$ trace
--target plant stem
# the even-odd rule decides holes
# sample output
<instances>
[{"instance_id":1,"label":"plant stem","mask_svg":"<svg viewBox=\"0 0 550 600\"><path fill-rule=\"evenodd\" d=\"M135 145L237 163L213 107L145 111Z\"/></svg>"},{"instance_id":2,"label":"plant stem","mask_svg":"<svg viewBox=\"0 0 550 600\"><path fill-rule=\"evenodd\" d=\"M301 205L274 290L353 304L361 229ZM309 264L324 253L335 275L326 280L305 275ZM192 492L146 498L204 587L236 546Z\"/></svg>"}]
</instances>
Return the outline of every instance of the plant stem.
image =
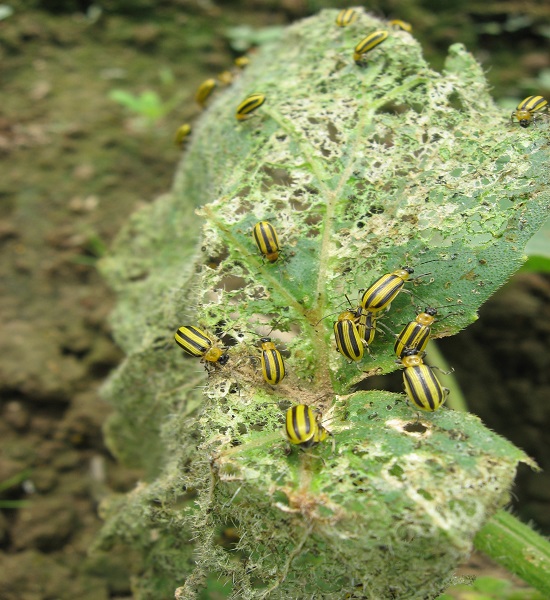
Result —
<instances>
[{"instance_id":1,"label":"plant stem","mask_svg":"<svg viewBox=\"0 0 550 600\"><path fill-rule=\"evenodd\" d=\"M541 536L514 516L504 510L500 510L491 519L478 533L474 539L474 544L476 548L550 598L550 542ZM453 410L467 411L467 405L454 375L438 375L438 377L451 391L448 403ZM450 370L448 365L436 344L432 341L430 345L430 356L433 363L445 370Z\"/></svg>"},{"instance_id":2,"label":"plant stem","mask_svg":"<svg viewBox=\"0 0 550 600\"><path fill-rule=\"evenodd\" d=\"M9 478L0 482L0 492L11 488L19 484L30 476L31 472L31 469L26 469Z\"/></svg>"},{"instance_id":3,"label":"plant stem","mask_svg":"<svg viewBox=\"0 0 550 600\"><path fill-rule=\"evenodd\" d=\"M450 390L449 397L445 405L452 409L461 412L468 412L467 403L456 378L452 372L451 368L439 349L435 341L434 339L430 342L427 362L431 365L435 365L444 371L451 371L450 374L437 373L437 377L445 387Z\"/></svg>"},{"instance_id":4,"label":"plant stem","mask_svg":"<svg viewBox=\"0 0 550 600\"><path fill-rule=\"evenodd\" d=\"M24 508L30 506L30 502L25 500L0 500L0 509L19 509Z\"/></svg>"},{"instance_id":5,"label":"plant stem","mask_svg":"<svg viewBox=\"0 0 550 600\"><path fill-rule=\"evenodd\" d=\"M541 592L546 597L550 597L550 542L537 533L528 526L522 523L514 516L503 510L499 510L492 518L478 533L474 539L475 548L485 553L496 562L528 583Z\"/></svg>"}]
</instances>

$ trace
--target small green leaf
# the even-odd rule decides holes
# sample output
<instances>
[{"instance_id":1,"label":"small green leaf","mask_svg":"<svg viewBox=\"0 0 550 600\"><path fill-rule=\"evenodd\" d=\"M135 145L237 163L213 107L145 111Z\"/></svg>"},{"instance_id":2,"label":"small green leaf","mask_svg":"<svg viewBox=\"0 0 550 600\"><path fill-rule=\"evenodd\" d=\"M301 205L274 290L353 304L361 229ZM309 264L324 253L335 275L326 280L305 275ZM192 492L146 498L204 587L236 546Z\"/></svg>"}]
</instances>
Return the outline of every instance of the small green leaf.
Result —
<instances>
[{"instance_id":1,"label":"small green leaf","mask_svg":"<svg viewBox=\"0 0 550 600\"><path fill-rule=\"evenodd\" d=\"M546 273L550 272L550 259L546 257L536 256L530 256L521 268L519 272L531 272Z\"/></svg>"},{"instance_id":2,"label":"small green leaf","mask_svg":"<svg viewBox=\"0 0 550 600\"><path fill-rule=\"evenodd\" d=\"M478 577L472 586L478 591L487 593L492 594L503 594L512 587L509 582L491 577Z\"/></svg>"},{"instance_id":3,"label":"small green leaf","mask_svg":"<svg viewBox=\"0 0 550 600\"><path fill-rule=\"evenodd\" d=\"M136 110L139 105L139 98L130 93L123 90L116 89L109 92L109 98L131 109Z\"/></svg>"},{"instance_id":4,"label":"small green leaf","mask_svg":"<svg viewBox=\"0 0 550 600\"><path fill-rule=\"evenodd\" d=\"M248 50L253 46L267 43L281 38L283 30L282 26L274 26L255 29L247 25L242 25L229 28L226 31L226 35L233 50L237 52L244 52Z\"/></svg>"},{"instance_id":5,"label":"small green leaf","mask_svg":"<svg viewBox=\"0 0 550 600\"><path fill-rule=\"evenodd\" d=\"M528 242L526 246L526 253L530 256L536 256L550 258L550 219L545 221L542 227Z\"/></svg>"},{"instance_id":6,"label":"small green leaf","mask_svg":"<svg viewBox=\"0 0 550 600\"><path fill-rule=\"evenodd\" d=\"M3 20L13 15L14 11L12 7L8 5L4 4L0 4L0 20Z\"/></svg>"},{"instance_id":7,"label":"small green leaf","mask_svg":"<svg viewBox=\"0 0 550 600\"><path fill-rule=\"evenodd\" d=\"M32 470L26 469L0 482L0 492L7 490L20 484L32 474Z\"/></svg>"}]
</instances>

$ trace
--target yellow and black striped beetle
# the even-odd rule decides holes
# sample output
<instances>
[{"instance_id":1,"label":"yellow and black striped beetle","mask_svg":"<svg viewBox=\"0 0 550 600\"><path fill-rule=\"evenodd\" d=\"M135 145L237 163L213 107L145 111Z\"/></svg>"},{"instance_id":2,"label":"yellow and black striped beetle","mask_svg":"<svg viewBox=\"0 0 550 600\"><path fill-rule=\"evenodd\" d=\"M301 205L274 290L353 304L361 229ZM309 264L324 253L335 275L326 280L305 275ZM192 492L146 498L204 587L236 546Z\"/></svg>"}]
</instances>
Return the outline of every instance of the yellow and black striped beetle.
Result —
<instances>
[{"instance_id":1,"label":"yellow and black striped beetle","mask_svg":"<svg viewBox=\"0 0 550 600\"><path fill-rule=\"evenodd\" d=\"M544 97L540 96L529 96L519 103L515 111L511 115L511 122L513 123L515 117L521 127L526 128L530 125L531 122L535 123L536 117L543 111L548 110L548 103Z\"/></svg>"},{"instance_id":2,"label":"yellow and black striped beetle","mask_svg":"<svg viewBox=\"0 0 550 600\"><path fill-rule=\"evenodd\" d=\"M235 58L234 63L236 66L242 69L246 67L250 63L250 59L246 56L243 56L245 55Z\"/></svg>"},{"instance_id":3,"label":"yellow and black striped beetle","mask_svg":"<svg viewBox=\"0 0 550 600\"><path fill-rule=\"evenodd\" d=\"M217 84L215 79L210 78L201 83L201 84L197 90L195 98L197 103L202 107L204 107L207 100L212 93L215 88Z\"/></svg>"},{"instance_id":4,"label":"yellow and black striped beetle","mask_svg":"<svg viewBox=\"0 0 550 600\"><path fill-rule=\"evenodd\" d=\"M353 361L359 361L363 358L364 352L364 342L360 336L355 321L357 314L349 311L344 311L338 316L338 320L333 325L337 351L346 357Z\"/></svg>"},{"instance_id":5,"label":"yellow and black striped beetle","mask_svg":"<svg viewBox=\"0 0 550 600\"><path fill-rule=\"evenodd\" d=\"M182 326L175 332L175 341L188 355L195 357L201 357L202 361L208 364L221 365L225 365L230 358L222 347L217 346L207 333L195 326L189 326Z\"/></svg>"},{"instance_id":6,"label":"yellow and black striped beetle","mask_svg":"<svg viewBox=\"0 0 550 600\"><path fill-rule=\"evenodd\" d=\"M180 126L177 130L174 137L174 141L175 145L181 148L187 140L191 132L191 126L187 123Z\"/></svg>"},{"instance_id":7,"label":"yellow and black striped beetle","mask_svg":"<svg viewBox=\"0 0 550 600\"><path fill-rule=\"evenodd\" d=\"M400 362L404 368L403 373L403 380L406 393L413 404L419 409L432 412L438 409L447 399L449 392L447 388L443 387L433 372L433 367L424 364L422 356L417 349L411 349L403 352Z\"/></svg>"},{"instance_id":8,"label":"yellow and black striped beetle","mask_svg":"<svg viewBox=\"0 0 550 600\"><path fill-rule=\"evenodd\" d=\"M372 33L367 36L359 42L356 46L354 51L353 58L356 64L360 65L365 54L374 48L385 40L388 36L388 32L383 30L379 30Z\"/></svg>"},{"instance_id":9,"label":"yellow and black striped beetle","mask_svg":"<svg viewBox=\"0 0 550 600\"><path fill-rule=\"evenodd\" d=\"M405 283L414 272L413 268L404 265L402 268L382 276L369 287L362 295L360 303L363 310L370 312L377 312L386 308L395 298L402 289Z\"/></svg>"},{"instance_id":10,"label":"yellow and black striped beetle","mask_svg":"<svg viewBox=\"0 0 550 600\"><path fill-rule=\"evenodd\" d=\"M218 81L223 85L226 86L230 85L233 81L234 77L231 71L227 70L220 72L217 77Z\"/></svg>"},{"instance_id":11,"label":"yellow and black striped beetle","mask_svg":"<svg viewBox=\"0 0 550 600\"><path fill-rule=\"evenodd\" d=\"M276 262L279 257L280 251L280 247L278 237L275 228L267 221L260 221L253 227L253 237L258 248L263 256L271 263Z\"/></svg>"},{"instance_id":12,"label":"yellow and black striped beetle","mask_svg":"<svg viewBox=\"0 0 550 600\"><path fill-rule=\"evenodd\" d=\"M340 27L345 27L355 22L358 17L358 13L354 9L348 8L350 9L345 9L341 10L337 16L335 23Z\"/></svg>"},{"instance_id":13,"label":"yellow and black striped beetle","mask_svg":"<svg viewBox=\"0 0 550 600\"><path fill-rule=\"evenodd\" d=\"M416 350L422 356L431 336L431 326L435 323L438 312L437 308L433 307L426 307L424 312L418 312L415 320L408 323L396 337L396 341L394 345L394 351L397 357L401 358L404 354L406 350ZM458 313L450 313L440 319L437 319L438 322Z\"/></svg>"},{"instance_id":14,"label":"yellow and black striped beetle","mask_svg":"<svg viewBox=\"0 0 550 600\"><path fill-rule=\"evenodd\" d=\"M398 358L402 358L404 354L407 350L416 350L421 355L424 351L430 338L431 330L431 325L435 322L435 318L437 314L437 309L432 307L426 307L425 311L418 314L415 320L408 323L399 334L394 345L394 352Z\"/></svg>"},{"instance_id":15,"label":"yellow and black striped beetle","mask_svg":"<svg viewBox=\"0 0 550 600\"><path fill-rule=\"evenodd\" d=\"M263 378L268 384L275 385L281 382L285 375L285 365L281 354L269 337L264 337L260 339L261 347L261 353L260 358Z\"/></svg>"},{"instance_id":16,"label":"yellow and black striped beetle","mask_svg":"<svg viewBox=\"0 0 550 600\"><path fill-rule=\"evenodd\" d=\"M389 25L393 27L395 27L407 32L410 33L412 32L412 25L400 19L393 19L389 21Z\"/></svg>"},{"instance_id":17,"label":"yellow and black striped beetle","mask_svg":"<svg viewBox=\"0 0 550 600\"><path fill-rule=\"evenodd\" d=\"M249 118L251 113L261 106L265 102L266 96L261 93L255 93L250 95L241 102L237 108L236 112L236 116L237 120L241 121Z\"/></svg>"},{"instance_id":18,"label":"yellow and black striped beetle","mask_svg":"<svg viewBox=\"0 0 550 600\"><path fill-rule=\"evenodd\" d=\"M292 407L287 410L286 415L285 432L290 443L297 445L303 448L308 448L318 443L323 441L331 434L321 425L320 420L309 406L300 404Z\"/></svg>"},{"instance_id":19,"label":"yellow and black striped beetle","mask_svg":"<svg viewBox=\"0 0 550 600\"><path fill-rule=\"evenodd\" d=\"M364 310L362 306L359 306L356 311L354 320L361 340L366 344L367 348L371 345L374 340L376 329L376 325L377 319L376 314L370 311Z\"/></svg>"}]
</instances>

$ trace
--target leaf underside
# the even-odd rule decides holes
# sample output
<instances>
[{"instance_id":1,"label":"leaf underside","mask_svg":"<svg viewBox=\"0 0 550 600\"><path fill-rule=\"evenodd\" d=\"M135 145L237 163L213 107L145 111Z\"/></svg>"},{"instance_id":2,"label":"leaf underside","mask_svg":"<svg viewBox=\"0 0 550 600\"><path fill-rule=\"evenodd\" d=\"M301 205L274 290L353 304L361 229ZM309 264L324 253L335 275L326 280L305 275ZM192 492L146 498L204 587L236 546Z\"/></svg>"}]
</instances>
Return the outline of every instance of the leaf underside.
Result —
<instances>
[{"instance_id":1,"label":"leaf underside","mask_svg":"<svg viewBox=\"0 0 550 600\"><path fill-rule=\"evenodd\" d=\"M364 12L351 27L336 28L334 10L289 26L280 40L262 48L231 88L215 97L193 129L192 141L183 158L172 193L135 215L102 268L121 298L114 319L117 338L129 357L104 388L119 410L106 435L119 457L149 468L151 483L127 501L133 515L146 514L142 528L160 530L163 544L142 543L149 567L142 581L179 580L178 598L193 598L210 572L230 579L234 598L342 598L344 592L371 599L435 597L457 563L468 554L474 534L506 499L518 460L529 461L523 453L485 428L477 418L444 409L419 417L400 394L352 391L368 375L396 370L392 335L378 331L370 352L357 364L350 364L334 350L331 315L348 309L345 293L356 306L358 293L384 274L409 264L418 275L379 320L395 333L415 317L416 307L437 306L440 314L456 313L433 327L435 337L454 334L475 320L478 308L522 264L525 244L549 214L547 127L521 129L494 105L480 67L459 43L451 47L443 74L429 69L418 44L407 32L394 31L357 66L352 59L354 46L368 33L388 26ZM328 442L307 452L288 449L281 432L284 409L303 402L320 410L337 443L334 456ZM173 331L182 324L195 324L224 339L230 358L226 367L212 369L207 381L197 361L183 355L172 341ZM264 384L258 364L258 337L269 334L285 356L287 378L275 388ZM252 226L261 219L271 221L280 236L281 258L273 264L263 259L251 238ZM235 107L252 92L265 93L267 100L250 119L237 123ZM238 531L237 552L227 552L215 534L230 525ZM195 566L189 579L189 555L165 541L192 538L195 542ZM108 532L128 530L124 508L113 510ZM164 505L162 518L152 516L147 508L153 496ZM182 488L197 494L195 504L182 500ZM169 546L169 566L159 567Z\"/></svg>"}]
</instances>

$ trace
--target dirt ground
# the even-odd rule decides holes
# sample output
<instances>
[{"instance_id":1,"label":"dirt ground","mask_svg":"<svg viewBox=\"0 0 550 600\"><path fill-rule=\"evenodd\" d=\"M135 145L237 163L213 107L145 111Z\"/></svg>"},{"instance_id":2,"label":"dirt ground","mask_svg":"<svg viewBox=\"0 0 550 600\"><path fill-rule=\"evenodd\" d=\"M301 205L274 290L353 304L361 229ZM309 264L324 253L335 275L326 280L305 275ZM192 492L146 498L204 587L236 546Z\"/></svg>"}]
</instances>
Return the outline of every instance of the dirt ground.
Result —
<instances>
[{"instance_id":1,"label":"dirt ground","mask_svg":"<svg viewBox=\"0 0 550 600\"><path fill-rule=\"evenodd\" d=\"M154 13L145 1L142 11L92 10L89 3L55 2L56 13L11 3L15 12L0 22L0 157L3 171L0 180L0 262L2 331L0 345L0 600L98 600L131 598L131 555L104 556L88 554L101 523L96 510L105 494L128 491L140 479L140 472L117 464L103 444L101 426L111 410L98 396L99 385L123 357L111 338L108 317L115 300L96 270L96 264L129 214L170 187L179 152L171 143L174 130L199 112L192 99L197 85L205 78L229 67L233 58L224 35L225 27L242 22L242 7L221 10L209 2L161 3ZM440 347L455 369L471 407L485 422L531 454L546 471L540 475L521 470L515 492L519 513L550 533L550 442L546 433L550 424L550 278L532 274L520 276L482 309L480 321ZM115 88L137 93L156 89L161 100L158 116L146 123L108 97ZM261 25L283 23L305 11L305 3L256 3L246 22ZM550 68L536 46L529 46L517 70ZM515 92L509 75L503 79L508 91ZM483 561L482 571L494 568Z\"/></svg>"}]
</instances>

